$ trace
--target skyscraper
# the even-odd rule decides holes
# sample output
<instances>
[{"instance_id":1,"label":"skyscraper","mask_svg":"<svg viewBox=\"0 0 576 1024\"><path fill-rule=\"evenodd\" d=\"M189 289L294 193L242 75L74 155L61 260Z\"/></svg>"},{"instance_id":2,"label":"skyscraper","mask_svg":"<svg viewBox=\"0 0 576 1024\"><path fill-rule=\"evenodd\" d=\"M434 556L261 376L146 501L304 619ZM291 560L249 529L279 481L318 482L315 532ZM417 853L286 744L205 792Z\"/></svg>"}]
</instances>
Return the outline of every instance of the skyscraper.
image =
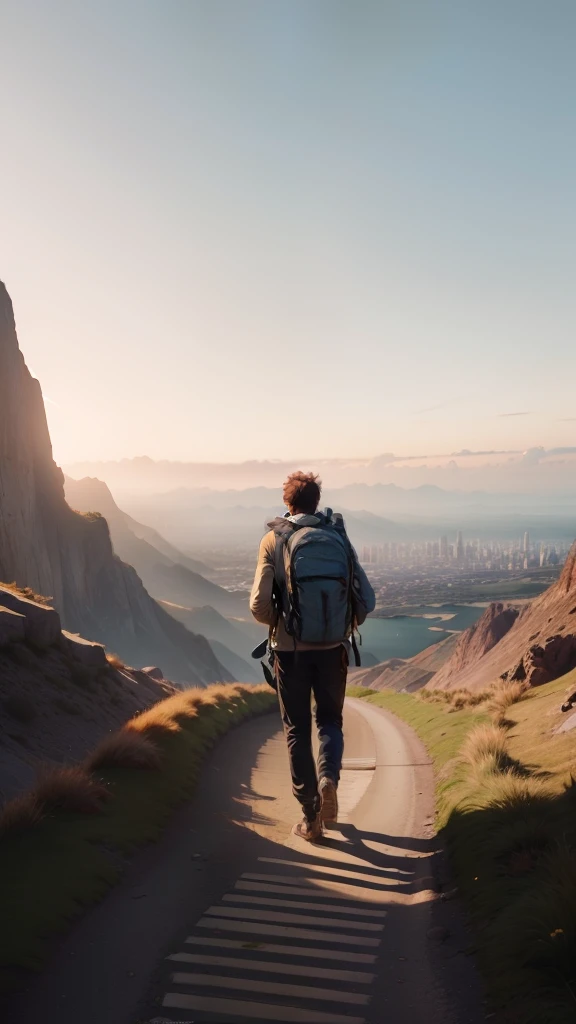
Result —
<instances>
[{"instance_id":1,"label":"skyscraper","mask_svg":"<svg viewBox=\"0 0 576 1024\"><path fill-rule=\"evenodd\" d=\"M448 561L448 539L445 535L440 538L439 552L441 561L446 562Z\"/></svg>"},{"instance_id":2,"label":"skyscraper","mask_svg":"<svg viewBox=\"0 0 576 1024\"><path fill-rule=\"evenodd\" d=\"M530 540L529 531L524 532L523 545L523 553L528 554L530 549Z\"/></svg>"},{"instance_id":3,"label":"skyscraper","mask_svg":"<svg viewBox=\"0 0 576 1024\"><path fill-rule=\"evenodd\" d=\"M463 563L464 559L464 548L462 532L458 530L457 535L455 553L455 558L458 563Z\"/></svg>"}]
</instances>

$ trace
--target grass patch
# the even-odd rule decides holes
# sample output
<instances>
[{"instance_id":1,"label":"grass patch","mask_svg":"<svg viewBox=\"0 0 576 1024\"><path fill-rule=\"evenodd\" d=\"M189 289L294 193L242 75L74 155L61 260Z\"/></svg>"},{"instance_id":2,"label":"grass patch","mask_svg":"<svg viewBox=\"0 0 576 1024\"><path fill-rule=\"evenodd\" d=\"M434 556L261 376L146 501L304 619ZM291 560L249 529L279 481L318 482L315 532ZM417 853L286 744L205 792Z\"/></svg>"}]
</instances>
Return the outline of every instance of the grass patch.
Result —
<instances>
[{"instance_id":1,"label":"grass patch","mask_svg":"<svg viewBox=\"0 0 576 1024\"><path fill-rule=\"evenodd\" d=\"M346 697L361 698L375 694L378 692L369 688L357 685L348 685L346 689Z\"/></svg>"},{"instance_id":2,"label":"grass patch","mask_svg":"<svg viewBox=\"0 0 576 1024\"><path fill-rule=\"evenodd\" d=\"M177 805L192 796L204 756L219 736L248 716L273 710L277 698L267 686L250 687L233 684L188 691L167 699L133 720L96 750L79 774L110 794L110 798L99 805L99 813L80 813L71 806L71 793L55 792L53 779L42 779L35 792L5 806L4 812L20 818L22 827L6 830L0 846L0 875L12 883L0 890L0 917L4 925L0 933L0 986L6 989L15 984L15 971L23 968L39 970L49 949L50 937L63 930L86 907L101 898L121 873L122 854L126 858L140 845L158 838ZM135 752L138 742L140 753L150 747L158 753L156 764L135 763ZM31 821L32 803L38 802L41 789L44 813ZM141 768L148 767L144 780Z\"/></svg>"},{"instance_id":3,"label":"grass patch","mask_svg":"<svg viewBox=\"0 0 576 1024\"><path fill-rule=\"evenodd\" d=\"M3 581L0 585L4 588L11 591L21 597L38 604L45 605L51 605L53 598L49 596L45 596L37 593L31 588L26 586L21 587L15 581L8 583Z\"/></svg>"},{"instance_id":4,"label":"grass patch","mask_svg":"<svg viewBox=\"0 0 576 1024\"><path fill-rule=\"evenodd\" d=\"M576 1019L576 767L576 732L556 735L556 727L566 720L559 709L566 692L576 690L576 671L532 692L508 683L493 687L480 705L453 710L454 701L429 696L388 693L369 694L364 698L397 714L415 729L429 750L435 765L438 800L438 824L449 851L458 885L475 929L478 958L494 1003L505 1010L505 1020L519 1024L572 1024Z\"/></svg>"}]
</instances>

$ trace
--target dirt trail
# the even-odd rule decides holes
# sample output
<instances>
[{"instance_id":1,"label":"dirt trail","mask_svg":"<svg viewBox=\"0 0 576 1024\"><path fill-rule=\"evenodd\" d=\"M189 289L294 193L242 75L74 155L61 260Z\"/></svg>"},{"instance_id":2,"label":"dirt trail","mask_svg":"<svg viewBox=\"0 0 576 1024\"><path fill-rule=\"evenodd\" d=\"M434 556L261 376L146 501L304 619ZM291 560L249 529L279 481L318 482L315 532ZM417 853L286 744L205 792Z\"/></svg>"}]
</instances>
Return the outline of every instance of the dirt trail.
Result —
<instances>
[{"instance_id":1,"label":"dirt trail","mask_svg":"<svg viewBox=\"0 0 576 1024\"><path fill-rule=\"evenodd\" d=\"M135 1024L139 1022L193 1022L292 1021L328 1024L471 1024L484 1020L481 990L465 948L470 945L454 903L440 903L430 890L434 851L432 771L426 753L411 731L387 713L357 701L346 702L346 759L341 788L341 821L320 846L309 846L289 834L297 811L290 791L286 751L276 715L250 721L223 738L207 763L198 795L178 816L160 843L140 853L121 884L80 923L62 944L48 969L10 1009L9 1024Z\"/></svg>"}]
</instances>

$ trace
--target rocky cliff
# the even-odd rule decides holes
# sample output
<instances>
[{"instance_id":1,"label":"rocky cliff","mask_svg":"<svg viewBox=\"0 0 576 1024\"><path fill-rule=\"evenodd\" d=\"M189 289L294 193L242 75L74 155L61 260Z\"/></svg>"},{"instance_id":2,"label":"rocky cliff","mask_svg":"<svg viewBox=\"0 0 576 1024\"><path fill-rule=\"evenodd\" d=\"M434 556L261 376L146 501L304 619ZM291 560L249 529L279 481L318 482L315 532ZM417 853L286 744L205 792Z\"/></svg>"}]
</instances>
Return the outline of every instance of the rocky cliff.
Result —
<instances>
[{"instance_id":1,"label":"rocky cliff","mask_svg":"<svg viewBox=\"0 0 576 1024\"><path fill-rule=\"evenodd\" d=\"M145 526L134 519L118 507L107 485L96 478L84 478L76 481L66 476L64 485L66 498L71 507L81 512L99 512L106 518L115 552L135 568L150 594L158 600L180 603L189 608L197 608L209 605L222 614L240 617L244 615L250 618L247 595L228 591L191 569L186 558L173 548L170 555L165 552L172 547L157 532L150 529L147 538Z\"/></svg>"},{"instance_id":2,"label":"rocky cliff","mask_svg":"<svg viewBox=\"0 0 576 1024\"><path fill-rule=\"evenodd\" d=\"M541 595L518 611L498 604L492 605L477 623L463 634L453 654L426 685L431 689L448 689L464 687L474 691L484 689L501 679L526 681L530 686L537 686L555 679L576 667L576 542L566 562L560 579Z\"/></svg>"},{"instance_id":3,"label":"rocky cliff","mask_svg":"<svg viewBox=\"0 0 576 1024\"><path fill-rule=\"evenodd\" d=\"M19 347L11 302L4 285L0 284L0 580L16 582L51 597L66 629L104 643L132 664L159 664L170 678L186 685L231 679L230 674L220 665L204 637L194 635L168 615L148 594L134 569L114 555L106 519L97 515L84 516L72 511L65 501L63 474L53 460L40 384L30 375Z\"/></svg>"}]
</instances>

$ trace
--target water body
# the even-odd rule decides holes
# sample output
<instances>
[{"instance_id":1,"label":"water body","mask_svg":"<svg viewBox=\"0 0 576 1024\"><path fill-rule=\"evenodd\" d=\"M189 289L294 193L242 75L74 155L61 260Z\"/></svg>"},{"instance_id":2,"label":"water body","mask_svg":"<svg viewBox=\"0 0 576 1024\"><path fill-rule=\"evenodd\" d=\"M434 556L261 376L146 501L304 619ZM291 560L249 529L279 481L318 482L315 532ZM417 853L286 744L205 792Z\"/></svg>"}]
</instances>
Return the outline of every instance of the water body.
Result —
<instances>
[{"instance_id":1,"label":"water body","mask_svg":"<svg viewBox=\"0 0 576 1024\"><path fill-rule=\"evenodd\" d=\"M364 649L370 652L380 661L392 658L409 658L445 638L453 631L462 631L472 625L485 611L483 607L444 605L438 607L423 606L419 608L411 608L409 615L390 618L369 618L360 629Z\"/></svg>"}]
</instances>

